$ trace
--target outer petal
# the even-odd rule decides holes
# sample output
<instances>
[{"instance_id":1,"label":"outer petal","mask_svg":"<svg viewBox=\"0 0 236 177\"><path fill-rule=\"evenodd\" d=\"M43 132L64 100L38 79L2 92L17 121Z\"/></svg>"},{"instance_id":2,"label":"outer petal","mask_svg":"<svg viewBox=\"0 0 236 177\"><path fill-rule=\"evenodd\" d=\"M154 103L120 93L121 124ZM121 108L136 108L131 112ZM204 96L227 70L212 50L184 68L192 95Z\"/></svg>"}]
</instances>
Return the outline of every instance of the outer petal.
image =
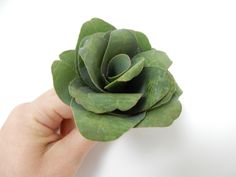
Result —
<instances>
[{"instance_id":1,"label":"outer petal","mask_svg":"<svg viewBox=\"0 0 236 177\"><path fill-rule=\"evenodd\" d=\"M137 63L140 59L145 58L145 67L158 67L167 70L170 66L172 63L172 62L169 58L164 52L153 49L150 50L145 52L142 52L138 54L132 58L132 62Z\"/></svg>"},{"instance_id":2,"label":"outer petal","mask_svg":"<svg viewBox=\"0 0 236 177\"><path fill-rule=\"evenodd\" d=\"M140 100L135 107L130 110L129 113L135 113L145 111L149 109L164 97L168 92L170 88L170 83L171 81L167 71L157 67L146 67L142 70L141 74L134 79L129 83L129 92L142 93L143 93L143 97Z\"/></svg>"},{"instance_id":3,"label":"outer petal","mask_svg":"<svg viewBox=\"0 0 236 177\"><path fill-rule=\"evenodd\" d=\"M79 36L76 47L76 68L77 72L81 75L81 77L85 83L95 90L100 90L98 89L97 89L91 80L87 70L82 60L79 56L78 51L80 46L82 42L86 37L91 35L95 33L102 32L106 32L110 31L115 30L115 27L99 18L94 18L89 21L85 22L81 28Z\"/></svg>"},{"instance_id":4,"label":"outer petal","mask_svg":"<svg viewBox=\"0 0 236 177\"><path fill-rule=\"evenodd\" d=\"M168 92L160 101L155 104L152 108L153 109L167 103L171 100L173 96L176 92L176 88L177 86L175 81L172 75L169 73L170 81L170 88Z\"/></svg>"},{"instance_id":5,"label":"outer petal","mask_svg":"<svg viewBox=\"0 0 236 177\"><path fill-rule=\"evenodd\" d=\"M105 52L107 46L108 40L105 36L105 33L98 33L91 35L85 39L81 45L80 46L79 51L79 55L81 58L84 64L85 68L83 66L83 69L87 71L90 79L91 79L92 82L98 90L103 91L103 88L105 84L105 82L101 74L100 67L102 62L103 56ZM84 76L82 72L80 71L83 79L84 77ZM84 81L86 82L88 79L85 78Z\"/></svg>"},{"instance_id":6,"label":"outer petal","mask_svg":"<svg viewBox=\"0 0 236 177\"><path fill-rule=\"evenodd\" d=\"M78 65L77 63L78 68L77 70L80 76L84 83L86 83L89 87L93 89L94 90L99 91L101 90L98 90L96 86L95 86L91 80L90 76L89 75L86 67L82 59L79 57L80 58L76 61L79 61Z\"/></svg>"},{"instance_id":7,"label":"outer petal","mask_svg":"<svg viewBox=\"0 0 236 177\"><path fill-rule=\"evenodd\" d=\"M137 104L138 100L141 98L142 94L138 93L109 93L97 93L95 92L91 89L80 82L80 80L76 79L71 82L71 83L69 87L69 91L71 96L77 101L87 110L96 113L102 113L111 112L117 109L121 111L126 111L130 109Z\"/></svg>"},{"instance_id":8,"label":"outer petal","mask_svg":"<svg viewBox=\"0 0 236 177\"><path fill-rule=\"evenodd\" d=\"M51 68L52 71L54 88L57 94L61 100L65 103L69 105L71 100L71 97L68 90L69 83L76 77L76 73L71 66L66 63L62 61L54 61Z\"/></svg>"},{"instance_id":9,"label":"outer petal","mask_svg":"<svg viewBox=\"0 0 236 177\"><path fill-rule=\"evenodd\" d=\"M91 140L102 141L110 141L116 139L126 132L131 128L132 128L137 125L140 121L144 119L145 115L145 113L140 114L128 117L123 116L119 115L120 116L104 114L101 115L86 111L83 107L78 104L73 100L72 99L71 105L77 127L79 128L81 134L86 138Z\"/></svg>"},{"instance_id":10,"label":"outer petal","mask_svg":"<svg viewBox=\"0 0 236 177\"><path fill-rule=\"evenodd\" d=\"M173 97L170 102L161 106L149 111L146 116L144 120L137 125L137 127L165 127L171 125L174 120L180 115L182 108L181 104L176 97Z\"/></svg>"},{"instance_id":11,"label":"outer petal","mask_svg":"<svg viewBox=\"0 0 236 177\"><path fill-rule=\"evenodd\" d=\"M144 33L137 31L130 30L134 35L137 41L139 47L138 48L138 52L141 52L146 51L151 49L151 44L150 44L148 39L146 35Z\"/></svg>"},{"instance_id":12,"label":"outer petal","mask_svg":"<svg viewBox=\"0 0 236 177\"><path fill-rule=\"evenodd\" d=\"M59 56L60 60L61 60L65 62L72 67L75 72L76 70L75 64L76 56L76 51L74 50L69 50L62 52Z\"/></svg>"},{"instance_id":13,"label":"outer petal","mask_svg":"<svg viewBox=\"0 0 236 177\"><path fill-rule=\"evenodd\" d=\"M115 30L115 27L101 19L97 18L94 18L89 21L85 22L81 28L78 40L76 50L77 48L76 52L77 51L80 45L80 43L84 37L91 35L98 32L105 32L113 30Z\"/></svg>"}]
</instances>

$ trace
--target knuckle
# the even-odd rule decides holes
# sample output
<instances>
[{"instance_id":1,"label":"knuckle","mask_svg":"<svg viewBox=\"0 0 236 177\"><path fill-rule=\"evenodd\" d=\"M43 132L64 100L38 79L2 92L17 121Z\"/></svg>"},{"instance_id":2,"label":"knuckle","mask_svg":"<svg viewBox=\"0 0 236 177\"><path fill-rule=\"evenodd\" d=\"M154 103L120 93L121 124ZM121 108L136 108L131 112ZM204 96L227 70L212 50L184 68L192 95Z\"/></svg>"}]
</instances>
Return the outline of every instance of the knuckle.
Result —
<instances>
[{"instance_id":1,"label":"knuckle","mask_svg":"<svg viewBox=\"0 0 236 177\"><path fill-rule=\"evenodd\" d=\"M25 122L23 121L22 120L23 117L25 119L27 116L28 118L28 112L30 108L30 103L24 103L20 104L14 107L12 111L10 113L3 127L3 129L9 131L7 130L11 130L15 129L18 130L22 128L23 126L22 122Z\"/></svg>"},{"instance_id":2,"label":"knuckle","mask_svg":"<svg viewBox=\"0 0 236 177\"><path fill-rule=\"evenodd\" d=\"M12 111L12 113L25 113L28 109L29 111L30 103L22 103L16 106L15 107Z\"/></svg>"}]
</instances>

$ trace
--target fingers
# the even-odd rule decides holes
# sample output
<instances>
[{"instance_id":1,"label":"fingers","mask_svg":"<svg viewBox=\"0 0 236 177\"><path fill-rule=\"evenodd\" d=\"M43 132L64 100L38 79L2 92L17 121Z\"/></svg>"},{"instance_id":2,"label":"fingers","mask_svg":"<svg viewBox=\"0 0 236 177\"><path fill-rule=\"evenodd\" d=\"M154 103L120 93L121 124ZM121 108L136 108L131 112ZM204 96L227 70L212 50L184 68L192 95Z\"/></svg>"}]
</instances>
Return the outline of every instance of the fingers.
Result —
<instances>
[{"instance_id":1,"label":"fingers","mask_svg":"<svg viewBox=\"0 0 236 177\"><path fill-rule=\"evenodd\" d=\"M87 139L82 136L77 128L75 128L66 136L58 142L58 145L66 149L66 147L72 149L70 150L74 150L74 155L78 154L77 155L77 156L81 153L83 154L89 151L91 147L95 144L95 141L92 141ZM77 148L80 147L80 150Z\"/></svg>"},{"instance_id":2,"label":"fingers","mask_svg":"<svg viewBox=\"0 0 236 177\"><path fill-rule=\"evenodd\" d=\"M49 143L57 141L62 137L56 133L59 128L63 120L72 120L72 113L70 107L64 104L57 96L54 90L50 90L32 102L19 105L12 111L7 120L2 128L1 133L7 134L9 138L7 139L13 141L16 139L25 139L21 143L31 141L39 143L46 145ZM69 128L67 125L66 131L68 132Z\"/></svg>"},{"instance_id":3,"label":"fingers","mask_svg":"<svg viewBox=\"0 0 236 177\"><path fill-rule=\"evenodd\" d=\"M75 128L75 124L73 119L64 119L61 124L60 129L60 133L62 137L65 137L71 130Z\"/></svg>"},{"instance_id":4,"label":"fingers","mask_svg":"<svg viewBox=\"0 0 236 177\"><path fill-rule=\"evenodd\" d=\"M71 164L71 166L75 165L76 170L77 168L83 158L91 149L96 143L96 142L85 139L79 132L75 127L72 131L63 138L55 143L51 146L49 145L50 147L47 152L46 151L45 156L44 156L47 162L49 159L53 159L56 161L60 160L58 161L62 162L63 160L62 168L66 163L66 165Z\"/></svg>"},{"instance_id":5,"label":"fingers","mask_svg":"<svg viewBox=\"0 0 236 177\"><path fill-rule=\"evenodd\" d=\"M34 117L36 120L37 121L43 125L53 130L54 130L60 127L60 125L63 119L70 119L73 117L72 112L69 106L65 104L59 99L54 90L49 90L49 91L45 93L38 98L34 101L32 103Z\"/></svg>"},{"instance_id":6,"label":"fingers","mask_svg":"<svg viewBox=\"0 0 236 177\"><path fill-rule=\"evenodd\" d=\"M70 107L65 104L59 99L54 90L50 90L32 102L32 104L35 110L34 116L37 121L41 123L45 126L53 130L60 128L61 134L62 139L61 139L55 143L52 144L53 148L58 149L54 152L61 151L65 151L65 153L71 152L72 156L77 156L77 157L87 152L94 144L95 143L86 139L82 136L81 135L76 127L73 119L73 115L71 110ZM51 146L50 143L49 146Z\"/></svg>"}]
</instances>

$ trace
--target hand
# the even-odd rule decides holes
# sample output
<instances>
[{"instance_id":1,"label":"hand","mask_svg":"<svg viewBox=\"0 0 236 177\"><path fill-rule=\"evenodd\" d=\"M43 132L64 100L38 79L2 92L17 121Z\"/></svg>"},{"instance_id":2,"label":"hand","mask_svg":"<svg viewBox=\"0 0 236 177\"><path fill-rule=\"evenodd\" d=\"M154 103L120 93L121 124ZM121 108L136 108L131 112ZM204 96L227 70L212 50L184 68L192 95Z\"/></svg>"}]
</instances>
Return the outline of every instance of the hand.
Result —
<instances>
[{"instance_id":1,"label":"hand","mask_svg":"<svg viewBox=\"0 0 236 177\"><path fill-rule=\"evenodd\" d=\"M5 124L0 131L0 177L69 177L74 176L83 158L95 143L84 138L80 134L73 121L70 107L59 100L54 91L49 91L32 102L19 105L12 111Z\"/></svg>"}]
</instances>

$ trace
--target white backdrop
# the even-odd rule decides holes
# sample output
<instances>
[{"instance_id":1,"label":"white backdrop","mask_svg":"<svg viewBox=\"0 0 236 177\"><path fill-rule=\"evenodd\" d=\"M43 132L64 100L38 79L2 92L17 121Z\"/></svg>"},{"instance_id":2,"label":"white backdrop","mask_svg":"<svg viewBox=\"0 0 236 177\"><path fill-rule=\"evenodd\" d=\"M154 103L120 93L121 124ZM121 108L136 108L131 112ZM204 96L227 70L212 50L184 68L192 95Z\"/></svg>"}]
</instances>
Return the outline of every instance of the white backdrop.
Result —
<instances>
[{"instance_id":1,"label":"white backdrop","mask_svg":"<svg viewBox=\"0 0 236 177\"><path fill-rule=\"evenodd\" d=\"M99 143L87 157L78 173L78 177L190 177L236 177L236 171L235 167L236 161L236 79L236 6L233 1L223 0L219 1L201 0L181 0L177 1L163 0L153 0L135 1L121 0L117 1L105 0L94 1L90 0L83 1L73 0L0 0L0 126L3 124L9 112L16 104L32 100L43 92L52 87L50 68L52 61L58 58L58 54L64 50L74 49L81 24L93 17L100 17L119 28L129 28L142 31L148 35L153 47L166 52L173 61L171 71L184 92L181 98L183 105L183 111L180 118L170 128L133 129L116 141L109 143Z\"/></svg>"}]
</instances>

